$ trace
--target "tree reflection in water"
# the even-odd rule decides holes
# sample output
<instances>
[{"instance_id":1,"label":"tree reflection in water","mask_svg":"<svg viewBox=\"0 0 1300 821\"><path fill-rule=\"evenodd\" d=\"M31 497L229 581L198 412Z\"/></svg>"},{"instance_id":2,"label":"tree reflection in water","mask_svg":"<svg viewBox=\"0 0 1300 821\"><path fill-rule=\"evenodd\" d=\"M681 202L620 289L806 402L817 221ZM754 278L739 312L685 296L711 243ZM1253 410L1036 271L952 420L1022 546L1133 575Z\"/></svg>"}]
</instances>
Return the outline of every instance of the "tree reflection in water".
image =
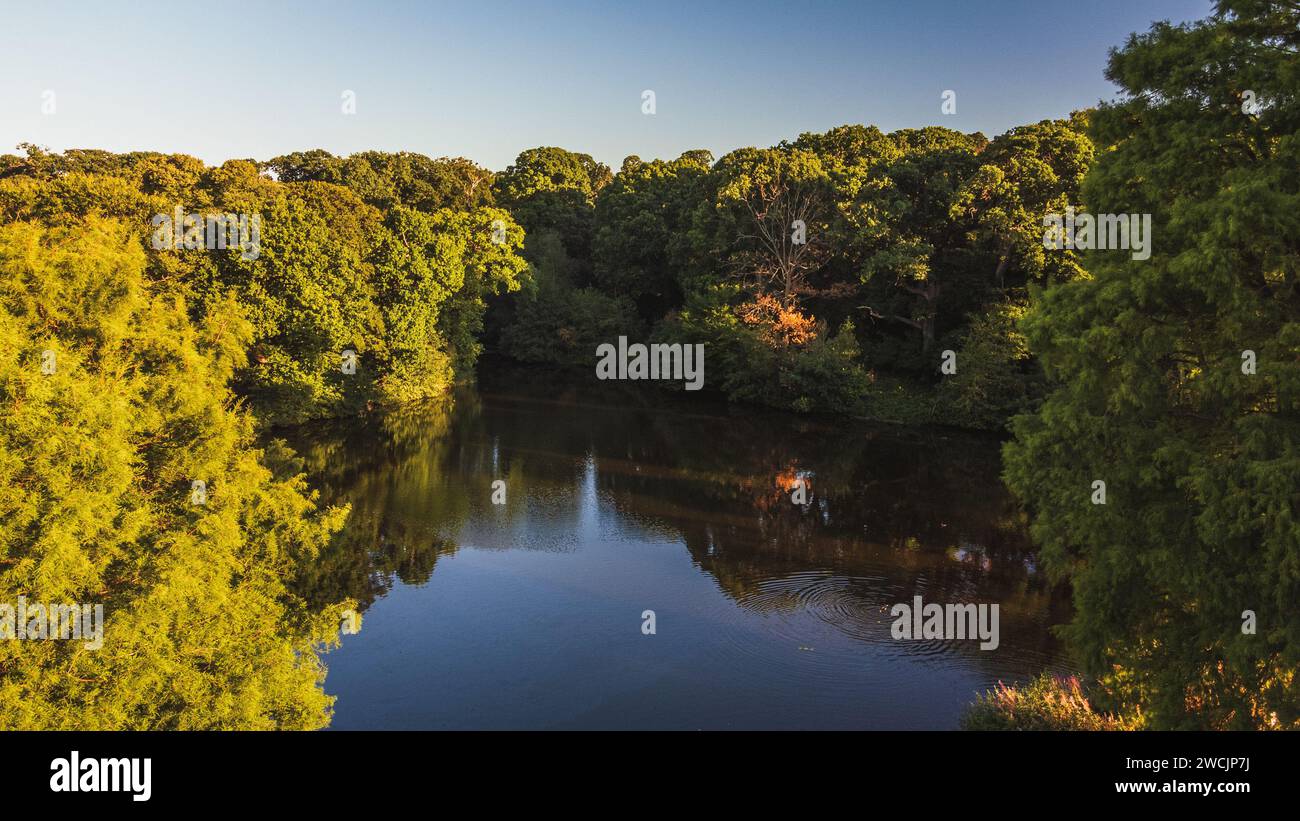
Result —
<instances>
[{"instance_id":1,"label":"tree reflection in water","mask_svg":"<svg viewBox=\"0 0 1300 821\"><path fill-rule=\"evenodd\" d=\"M363 422L325 424L286 433L326 503L351 503L350 523L325 555L302 571L298 586L321 604L352 596L366 609L400 583L417 586L430 582L440 559L463 549L579 553L601 543L674 544L742 611L763 616L772 631L792 630L783 619L812 615L848 638L923 662L960 656L992 677L1017 676L1065 666L1049 627L1068 619L1066 591L1052 588L1034 562L1020 515L999 480L999 441L954 431L904 429L722 406L615 383L511 370L437 403ZM918 594L928 602L995 602L1001 605L1001 651L982 654L975 642L892 642L889 608ZM491 482L505 480L507 504L491 504ZM804 505L791 501L798 482L803 482Z\"/></svg>"}]
</instances>

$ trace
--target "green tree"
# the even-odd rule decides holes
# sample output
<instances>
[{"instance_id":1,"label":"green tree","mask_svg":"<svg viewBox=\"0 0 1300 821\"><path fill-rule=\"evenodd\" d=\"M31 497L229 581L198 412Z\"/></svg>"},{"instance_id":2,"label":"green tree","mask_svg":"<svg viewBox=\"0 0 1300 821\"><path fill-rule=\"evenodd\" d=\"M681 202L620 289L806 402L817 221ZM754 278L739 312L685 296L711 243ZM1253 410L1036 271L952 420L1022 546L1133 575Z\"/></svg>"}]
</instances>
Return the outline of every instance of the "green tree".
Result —
<instances>
[{"instance_id":1,"label":"green tree","mask_svg":"<svg viewBox=\"0 0 1300 821\"><path fill-rule=\"evenodd\" d=\"M526 243L525 256L535 265L539 257L532 249L546 243L541 236L551 234L558 238L568 259L564 266L572 271L574 285L580 287L591 283L592 244L595 230L594 205L597 195L612 179L610 169L586 155L555 147L541 147L522 151L514 163L495 178L493 190L498 203L505 207L524 228L528 237L538 237L538 243Z\"/></svg>"},{"instance_id":2,"label":"green tree","mask_svg":"<svg viewBox=\"0 0 1300 821\"><path fill-rule=\"evenodd\" d=\"M636 333L637 323L631 301L619 293L605 293L592 286L596 198L612 179L609 169L588 156L552 146L522 151L514 163L498 176L493 184L496 199L524 229L526 237L523 253L531 268L528 284L513 300L500 306L495 324L503 327L499 334L502 351L523 361L572 363L589 362L596 346L622 333Z\"/></svg>"},{"instance_id":3,"label":"green tree","mask_svg":"<svg viewBox=\"0 0 1300 821\"><path fill-rule=\"evenodd\" d=\"M997 265L992 275L999 289L1004 288L1007 269L1019 270L1026 281L1066 281L1081 276L1076 252L1046 253L1043 242L1043 217L1050 213L1063 214L1068 207L1082 210L1078 191L1095 153L1089 137L1078 129L1084 127L1084 118L1043 122L1017 127L995 138L981 154L981 167L958 191L951 209L953 218L973 217L976 238L988 245Z\"/></svg>"},{"instance_id":4,"label":"green tree","mask_svg":"<svg viewBox=\"0 0 1300 821\"><path fill-rule=\"evenodd\" d=\"M1026 334L1056 387L1037 414L1015 420L1016 440L1006 447L1006 478L1033 514L1033 531L1049 571L1072 584L1077 612L1067 632L1088 670L1098 675L1114 703L1159 728L1300 728L1300 518L1300 249L1300 108L1300 8L1291 2L1224 0L1207 20L1185 25L1157 24L1111 54L1107 76L1124 90L1125 98L1100 108L1092 121L1099 159L1084 183L1083 198L1095 213L1153 214L1153 253L1144 261L1125 251L1092 252L1084 261L1092 277L1049 289L1025 322ZM1092 482L1105 481L1105 505L1092 503ZM1258 95L1259 110L1242 109L1247 89ZM1242 628L1246 610L1258 620L1254 632Z\"/></svg>"},{"instance_id":5,"label":"green tree","mask_svg":"<svg viewBox=\"0 0 1300 821\"><path fill-rule=\"evenodd\" d=\"M275 157L261 165L271 170L281 182L328 182L348 187L369 204L386 211L398 204L429 214L443 208L468 210L493 204L492 173L465 158L445 158L433 159L414 152L359 152L343 159L320 149Z\"/></svg>"},{"instance_id":6,"label":"green tree","mask_svg":"<svg viewBox=\"0 0 1300 821\"><path fill-rule=\"evenodd\" d=\"M233 160L213 169L186 155L130 154L84 151L53 155L28 145L26 158L5 157L0 174L0 221L37 220L53 226L95 215L122 218L146 243L148 278L183 296L196 322L231 297L241 303L254 329L247 363L235 372L234 388L251 401L260 420L275 424L356 413L378 402L400 402L432 396L473 372L488 297L518 288L527 266L519 254L523 232L506 211L491 208L490 174L465 160L430 160L420 155L365 152L342 160L320 150L278 157L265 165L282 178L270 180L253 161ZM255 213L261 220L259 253L246 259L237 251L175 251L150 247L153 214L171 215L177 206L186 214ZM356 373L346 373L342 365L347 350L358 354ZM414 225L419 237L399 234Z\"/></svg>"},{"instance_id":7,"label":"green tree","mask_svg":"<svg viewBox=\"0 0 1300 821\"><path fill-rule=\"evenodd\" d=\"M0 227L0 345L13 354L0 360L0 602L15 608L20 595L33 604L102 606L104 619L101 648L86 647L87 641L0 641L0 727L12 729L312 729L328 723L332 699L323 693L320 650L337 639L340 610L351 602L313 610L283 585L297 563L311 560L340 526L347 509L318 510L301 477L292 475L282 448L254 449L252 418L235 407L225 385L242 362L252 329L231 302L195 324L181 298L144 278L146 257L132 228L93 217L55 230L24 222ZM206 501L194 504L193 481L206 482Z\"/></svg>"},{"instance_id":8,"label":"green tree","mask_svg":"<svg viewBox=\"0 0 1300 821\"><path fill-rule=\"evenodd\" d=\"M313 182L271 188L238 202L239 209L262 216L261 247L256 259L244 259L237 251L222 255L215 290L230 290L247 309L255 331L249 364L236 373L235 388L254 402L260 417L271 423L288 423L355 412L375 397L375 383L386 375L375 364L386 343L382 312L376 302L374 267L369 258L370 248L383 235L376 212L343 187ZM355 351L360 357L356 375L345 373L341 365L345 351Z\"/></svg>"},{"instance_id":9,"label":"green tree","mask_svg":"<svg viewBox=\"0 0 1300 821\"><path fill-rule=\"evenodd\" d=\"M753 295L773 295L786 307L793 308L809 293L808 279L825 263L831 251L830 223L833 207L831 180L816 154L796 148L753 149L745 147L722 157L716 164L710 176L705 200L697 209L693 231L697 243L717 271L741 280Z\"/></svg>"},{"instance_id":10,"label":"green tree","mask_svg":"<svg viewBox=\"0 0 1300 821\"><path fill-rule=\"evenodd\" d=\"M937 394L939 410L938 419L946 424L979 429L1003 429L1014 415L1033 410L1043 393L1043 376L1032 358L1027 340L1016 325L1026 312L1024 303L1004 300L991 303L975 315L959 335L956 349L958 366L955 374L944 377Z\"/></svg>"},{"instance_id":11,"label":"green tree","mask_svg":"<svg viewBox=\"0 0 1300 821\"><path fill-rule=\"evenodd\" d=\"M529 281L530 269L522 254L525 239L523 230L505 209L485 207L466 212L445 209L435 213L435 223L439 231L456 238L463 248L460 264L464 271L462 284L451 297L439 316L438 331L447 343L457 375L463 377L471 373L483 346L481 341L489 299L518 291Z\"/></svg>"},{"instance_id":12,"label":"green tree","mask_svg":"<svg viewBox=\"0 0 1300 821\"><path fill-rule=\"evenodd\" d=\"M496 193L507 203L519 203L540 192L567 190L579 191L588 202L593 201L601 189L611 181L612 175L608 167L596 161L588 155L569 151L558 147L539 147L521 152L514 163L498 176L495 182Z\"/></svg>"},{"instance_id":13,"label":"green tree","mask_svg":"<svg viewBox=\"0 0 1300 821\"><path fill-rule=\"evenodd\" d=\"M872 318L892 320L919 331L922 357L930 353L940 332L959 325L967 310L983 302L985 279L975 276L976 260L972 258L963 225L950 213L960 190L980 166L978 156L987 143L982 134L965 134L936 126L916 130L903 130L890 135L899 148L896 160L875 164L871 179L861 184L857 199L845 215L859 235L868 313ZM932 372L934 364L927 360L923 365Z\"/></svg>"},{"instance_id":14,"label":"green tree","mask_svg":"<svg viewBox=\"0 0 1300 821\"><path fill-rule=\"evenodd\" d=\"M643 319L653 321L682 304L681 274L691 266L690 228L695 209L703 199L703 187L713 160L707 151L693 151L670 162L659 160L646 163L634 156L628 157L610 185L601 190L595 209L596 230L593 243L594 285L606 293L623 295L635 301Z\"/></svg>"}]
</instances>

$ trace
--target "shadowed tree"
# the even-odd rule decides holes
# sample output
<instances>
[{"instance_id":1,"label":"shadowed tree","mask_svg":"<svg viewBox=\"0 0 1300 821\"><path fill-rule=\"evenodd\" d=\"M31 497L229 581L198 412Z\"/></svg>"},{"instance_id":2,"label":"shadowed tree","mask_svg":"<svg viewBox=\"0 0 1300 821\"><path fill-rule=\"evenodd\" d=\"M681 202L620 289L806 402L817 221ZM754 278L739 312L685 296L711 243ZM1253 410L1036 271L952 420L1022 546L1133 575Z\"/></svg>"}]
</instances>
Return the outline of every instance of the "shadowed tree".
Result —
<instances>
[{"instance_id":1,"label":"shadowed tree","mask_svg":"<svg viewBox=\"0 0 1300 821\"><path fill-rule=\"evenodd\" d=\"M938 127L891 133L901 152L896 160L874 166L874 184L863 184L857 201L847 214L851 224L858 228L865 246L862 278L867 288L867 311L872 318L894 320L919 331L922 354L930 353L939 332L941 305L971 288L972 265L962 226L949 214L958 192L979 166L978 154L985 146L985 138L978 133L969 135Z\"/></svg>"}]
</instances>

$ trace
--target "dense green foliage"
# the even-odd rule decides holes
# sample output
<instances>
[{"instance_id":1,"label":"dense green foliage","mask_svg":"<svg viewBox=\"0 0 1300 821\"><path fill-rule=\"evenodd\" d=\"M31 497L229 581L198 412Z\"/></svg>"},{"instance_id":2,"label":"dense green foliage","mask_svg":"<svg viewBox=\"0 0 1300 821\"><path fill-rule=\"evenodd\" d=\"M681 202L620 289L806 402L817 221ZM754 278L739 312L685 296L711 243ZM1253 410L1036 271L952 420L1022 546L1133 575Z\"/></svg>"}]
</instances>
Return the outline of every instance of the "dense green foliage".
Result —
<instances>
[{"instance_id":1,"label":"dense green foliage","mask_svg":"<svg viewBox=\"0 0 1300 821\"><path fill-rule=\"evenodd\" d=\"M1042 215L1078 204L1080 183L1094 155L1083 114L1015 129L993 140L936 127L885 134L874 128L848 125L764 149L743 147L713 162L709 152L691 150L672 162L628 157L613 178L587 156L550 148L527 151L496 181L497 198L525 228L534 278L516 302L504 307L499 347L516 360L591 365L595 346L622 336L707 343L706 386L734 399L796 410L863 414L909 422L933 421L995 429L1042 398L1037 367L1012 322L1029 302L1029 284L1068 281L1082 274L1073 251L1047 256L1042 245ZM955 375L940 374L940 354L953 349L960 364Z\"/></svg>"},{"instance_id":2,"label":"dense green foliage","mask_svg":"<svg viewBox=\"0 0 1300 821\"><path fill-rule=\"evenodd\" d=\"M1073 585L1077 612L1068 635L1117 708L1141 711L1147 726L1170 728L1300 728L1300 520L1300 246L1300 8L1247 0L1221 3L1218 15L1192 26L1159 25L1112 53L1108 74L1127 94L1094 114L1094 134L1103 150L1083 189L1093 211L1153 214L1154 250L1146 261L1122 251L1096 251L1084 261L1091 276L1048 290L1025 322L1028 341L1056 386L1039 412L1015 420L1016 439L1006 450L1006 476L1033 513L1033 531L1049 570ZM1106 504L1092 504L1092 482L1106 482ZM1246 89L1260 95L1259 111L1242 110ZM1258 358L1250 369L1244 351Z\"/></svg>"},{"instance_id":3,"label":"dense green foliage","mask_svg":"<svg viewBox=\"0 0 1300 821\"><path fill-rule=\"evenodd\" d=\"M138 234L147 254L146 277L185 296L192 318L199 319L231 299L243 306L254 330L248 365L237 369L232 383L267 422L286 423L353 413L376 402L407 401L441 394L453 381L471 376L488 298L520 287L528 268L520 255L524 233L508 212L492 206L490 174L463 160L433 160L417 155L370 152L342 160L319 150L277 158L264 164L284 182L265 177L251 162L231 161L216 169L180 155L115 155L87 150L52 156L29 146L26 157L0 156L0 223L23 219L63 225L92 214L123 219ZM260 216L260 248L256 255L154 248L153 214L171 215L178 206L186 214L236 213ZM347 350L357 353L355 373L345 373L341 363Z\"/></svg>"},{"instance_id":4,"label":"dense green foliage","mask_svg":"<svg viewBox=\"0 0 1300 821\"><path fill-rule=\"evenodd\" d=\"M324 671L316 653L336 636L339 606L310 609L284 585L296 564L315 555L341 523L347 509L318 511L301 478L275 471L284 455L254 450L250 415L228 405L226 384L244 361L252 327L228 304L195 324L181 299L144 279L145 257L136 238L120 224L93 217L71 229L49 229L27 222L0 227L0 341L11 354L0 365L0 601L103 606L103 647L89 650L82 641L0 641L0 726L7 728L315 728L327 724L331 700L319 689ZM193 505L192 481L206 481L207 504ZM51 373L41 368L51 350Z\"/></svg>"}]
</instances>

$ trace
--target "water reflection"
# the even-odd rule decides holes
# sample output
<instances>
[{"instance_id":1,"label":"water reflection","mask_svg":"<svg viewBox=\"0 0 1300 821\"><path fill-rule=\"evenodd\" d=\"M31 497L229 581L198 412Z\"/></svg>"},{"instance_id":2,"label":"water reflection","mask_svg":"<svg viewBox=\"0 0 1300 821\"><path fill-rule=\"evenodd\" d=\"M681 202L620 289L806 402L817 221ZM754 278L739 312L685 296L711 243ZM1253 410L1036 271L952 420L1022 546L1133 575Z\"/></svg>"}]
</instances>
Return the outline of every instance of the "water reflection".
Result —
<instances>
[{"instance_id":1,"label":"water reflection","mask_svg":"<svg viewBox=\"0 0 1300 821\"><path fill-rule=\"evenodd\" d=\"M1064 664L1048 626L1066 620L1066 598L1037 571L1018 514L998 481L998 443L950 432L899 430L712 406L603 382L572 382L544 372L496 371L475 390L464 390L445 402L367 423L319 426L289 437L327 501L352 503L351 522L330 551L302 573L299 585L321 604L353 596L368 613L364 629L328 658L327 689L339 695L335 727L947 727L976 689ZM891 640L889 607L919 594L928 602L998 602L1001 606L1001 646L981 652L976 642ZM658 634L641 636L638 615L648 607L658 612ZM505 481L506 504L492 504L492 481ZM801 482L805 504L790 501Z\"/></svg>"}]
</instances>

